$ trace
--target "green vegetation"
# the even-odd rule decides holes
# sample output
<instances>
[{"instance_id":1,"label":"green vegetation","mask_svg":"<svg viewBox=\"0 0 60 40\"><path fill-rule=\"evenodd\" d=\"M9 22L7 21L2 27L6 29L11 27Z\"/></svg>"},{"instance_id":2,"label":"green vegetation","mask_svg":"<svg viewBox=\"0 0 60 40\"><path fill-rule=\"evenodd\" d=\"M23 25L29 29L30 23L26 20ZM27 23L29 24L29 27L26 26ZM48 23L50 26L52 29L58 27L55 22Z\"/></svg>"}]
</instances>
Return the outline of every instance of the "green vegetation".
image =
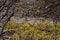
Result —
<instances>
[{"instance_id":1,"label":"green vegetation","mask_svg":"<svg viewBox=\"0 0 60 40\"><path fill-rule=\"evenodd\" d=\"M26 40L54 40L55 35L57 39L58 40L60 39L59 35L60 37L59 32L60 34L60 24L56 24L56 29L53 27L55 27L53 23L52 25L50 22L41 21L43 22L40 22L36 24L32 25L27 22L23 23L19 23L9 22L6 24L6 29L10 31L12 30L16 32L11 35L11 36L13 40L23 40L21 39ZM56 30L56 35L53 34L55 34L54 30Z\"/></svg>"}]
</instances>

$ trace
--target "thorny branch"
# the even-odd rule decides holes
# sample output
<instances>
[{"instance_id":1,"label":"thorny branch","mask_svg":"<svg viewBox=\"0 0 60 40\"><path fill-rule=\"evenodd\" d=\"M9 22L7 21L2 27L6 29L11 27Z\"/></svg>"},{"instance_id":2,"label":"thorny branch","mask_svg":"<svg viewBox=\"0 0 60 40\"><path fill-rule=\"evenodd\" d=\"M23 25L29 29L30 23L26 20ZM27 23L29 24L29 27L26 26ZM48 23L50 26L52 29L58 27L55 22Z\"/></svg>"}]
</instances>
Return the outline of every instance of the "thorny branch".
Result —
<instances>
[{"instance_id":1,"label":"thorny branch","mask_svg":"<svg viewBox=\"0 0 60 40\"><path fill-rule=\"evenodd\" d=\"M7 9L5 13L5 16L4 14L0 20L0 23L2 23L2 21L4 18L4 17L8 15L8 11L12 5L17 1L15 0L11 0L10 4L9 2L8 5L5 5L5 3L9 0L5 0L3 3L3 4L0 5L0 9L1 7L0 12L1 12L4 7L7 7ZM3 23L4 23L4 25L1 26L2 28L0 35L0 38L2 36L3 38L3 34L7 33L5 32L3 32L5 27L5 24L4 22L8 23L6 22L10 21L10 19L14 14L14 9L13 12L10 16L9 14L9 17L6 18ZM8 30L7 32L9 32Z\"/></svg>"}]
</instances>

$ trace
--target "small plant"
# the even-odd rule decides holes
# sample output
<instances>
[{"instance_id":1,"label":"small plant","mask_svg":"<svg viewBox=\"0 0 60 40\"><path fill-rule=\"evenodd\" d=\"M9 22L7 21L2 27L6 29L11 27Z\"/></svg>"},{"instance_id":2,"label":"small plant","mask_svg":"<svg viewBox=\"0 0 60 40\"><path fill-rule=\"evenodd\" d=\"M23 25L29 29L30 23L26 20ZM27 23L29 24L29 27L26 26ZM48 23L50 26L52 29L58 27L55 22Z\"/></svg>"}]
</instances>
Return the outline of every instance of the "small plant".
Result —
<instances>
[{"instance_id":1,"label":"small plant","mask_svg":"<svg viewBox=\"0 0 60 40\"><path fill-rule=\"evenodd\" d=\"M11 34L12 39L15 40L22 40L20 39L26 40L30 40L28 39L35 40L45 40L43 39L50 40L55 40L53 39L55 35L54 34L54 25L49 22L41 21L43 22L40 22L36 24L32 25L29 23L28 22L20 23L19 24L14 22L8 22L6 26L6 29L15 31L15 34L14 32L12 36ZM58 24L55 26L59 27ZM16 29L17 29L17 30L16 31Z\"/></svg>"}]
</instances>

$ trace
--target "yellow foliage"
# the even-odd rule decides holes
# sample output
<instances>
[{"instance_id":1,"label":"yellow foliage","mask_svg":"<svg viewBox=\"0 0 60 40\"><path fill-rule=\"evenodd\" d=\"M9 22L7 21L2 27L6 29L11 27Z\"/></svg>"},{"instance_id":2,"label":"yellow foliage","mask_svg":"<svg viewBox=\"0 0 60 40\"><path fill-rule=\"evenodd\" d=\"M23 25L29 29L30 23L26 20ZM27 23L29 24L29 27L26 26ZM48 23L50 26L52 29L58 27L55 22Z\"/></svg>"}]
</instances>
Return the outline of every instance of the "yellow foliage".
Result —
<instances>
[{"instance_id":1,"label":"yellow foliage","mask_svg":"<svg viewBox=\"0 0 60 40\"><path fill-rule=\"evenodd\" d=\"M24 28L25 27L29 27L30 26L28 22L24 22L26 23L23 23Z\"/></svg>"},{"instance_id":2,"label":"yellow foliage","mask_svg":"<svg viewBox=\"0 0 60 40\"><path fill-rule=\"evenodd\" d=\"M53 30L54 28L53 29L54 25L49 22L41 21L43 22L38 23L37 26L38 29L44 29Z\"/></svg>"},{"instance_id":3,"label":"yellow foliage","mask_svg":"<svg viewBox=\"0 0 60 40\"><path fill-rule=\"evenodd\" d=\"M60 33L60 23L57 23L56 26L56 31L59 35Z\"/></svg>"},{"instance_id":4,"label":"yellow foliage","mask_svg":"<svg viewBox=\"0 0 60 40\"><path fill-rule=\"evenodd\" d=\"M17 30L18 26L17 27L17 23L13 22L8 22L6 25L6 29L9 30Z\"/></svg>"},{"instance_id":5,"label":"yellow foliage","mask_svg":"<svg viewBox=\"0 0 60 40\"><path fill-rule=\"evenodd\" d=\"M22 23L18 23L20 24L13 22L8 22L6 25L6 29L10 30L14 29L13 30L17 32L13 34L12 37L13 40L19 40L21 39L18 39L22 37L24 39L28 39L26 38L30 39L29 38L32 40L44 40L42 39L51 40L55 40L53 39L54 35L54 31L52 31L56 29L54 29L54 25L49 22L42 21L38 23L31 26L32 25L27 22ZM60 24L56 24L56 28L57 34L56 32L57 35L55 36L58 36L60 32L59 30L60 28L59 29L60 25ZM19 34L20 35L17 34L18 32ZM52 32L47 32L50 31ZM16 30L17 29L19 30ZM43 30L40 30L41 29ZM57 29L58 29L58 30L57 31ZM46 32L46 30L47 30L47 31ZM21 37L19 37L19 36L20 36ZM58 37L58 39L59 39L59 38Z\"/></svg>"},{"instance_id":6,"label":"yellow foliage","mask_svg":"<svg viewBox=\"0 0 60 40\"><path fill-rule=\"evenodd\" d=\"M60 28L60 24L58 23L57 22L56 27Z\"/></svg>"},{"instance_id":7,"label":"yellow foliage","mask_svg":"<svg viewBox=\"0 0 60 40\"><path fill-rule=\"evenodd\" d=\"M16 33L15 33L11 36L12 38L12 40L19 40L19 35Z\"/></svg>"},{"instance_id":8,"label":"yellow foliage","mask_svg":"<svg viewBox=\"0 0 60 40\"><path fill-rule=\"evenodd\" d=\"M57 40L60 40L60 23L57 23L56 26L56 34Z\"/></svg>"}]
</instances>

